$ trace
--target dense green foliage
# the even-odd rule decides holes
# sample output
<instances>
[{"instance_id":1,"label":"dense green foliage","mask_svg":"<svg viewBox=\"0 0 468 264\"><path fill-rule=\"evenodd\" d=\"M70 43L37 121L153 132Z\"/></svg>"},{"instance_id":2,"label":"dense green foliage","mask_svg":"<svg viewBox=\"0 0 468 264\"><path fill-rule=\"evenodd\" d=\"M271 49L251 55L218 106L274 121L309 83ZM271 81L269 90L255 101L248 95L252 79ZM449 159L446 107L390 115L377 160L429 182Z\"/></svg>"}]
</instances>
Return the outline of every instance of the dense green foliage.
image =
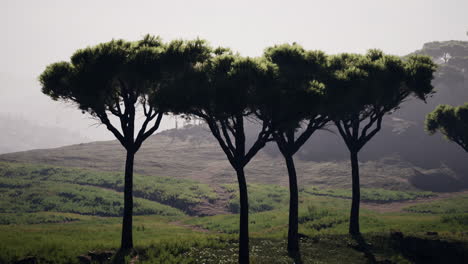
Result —
<instances>
[{"instance_id":1,"label":"dense green foliage","mask_svg":"<svg viewBox=\"0 0 468 264\"><path fill-rule=\"evenodd\" d=\"M468 103L461 106L455 107L447 105L440 105L432 112L427 115L426 120L426 129L431 135L438 131L442 133L447 139L456 143L460 146L468 153Z\"/></svg>"},{"instance_id":2,"label":"dense green foliage","mask_svg":"<svg viewBox=\"0 0 468 264\"><path fill-rule=\"evenodd\" d=\"M254 98L256 114L263 120L267 122L275 132L281 135L291 130L295 132L304 125L300 122L312 120L321 116L323 120L319 121L324 124L325 107L326 104L324 95L327 87L325 83L328 72L326 71L327 61L327 57L322 51L312 51L306 50L298 44L284 44L266 48L264 54L265 64L274 69L269 81L269 85L260 86L255 89L253 97Z\"/></svg>"}]
</instances>

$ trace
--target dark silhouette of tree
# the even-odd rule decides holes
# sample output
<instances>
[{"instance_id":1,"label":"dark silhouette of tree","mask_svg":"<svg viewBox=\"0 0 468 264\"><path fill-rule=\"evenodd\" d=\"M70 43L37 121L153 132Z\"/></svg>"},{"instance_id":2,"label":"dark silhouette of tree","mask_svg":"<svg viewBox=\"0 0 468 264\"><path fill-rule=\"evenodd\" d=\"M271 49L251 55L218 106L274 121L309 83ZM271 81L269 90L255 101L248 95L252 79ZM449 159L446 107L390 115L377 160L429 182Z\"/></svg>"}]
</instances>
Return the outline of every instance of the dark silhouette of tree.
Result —
<instances>
[{"instance_id":1,"label":"dark silhouette of tree","mask_svg":"<svg viewBox=\"0 0 468 264\"><path fill-rule=\"evenodd\" d=\"M431 135L438 131L442 133L445 137L447 139L458 144L460 146L468 153L468 103L461 106L455 107L448 105L440 105L432 112L427 115L425 125L426 129Z\"/></svg>"},{"instance_id":2,"label":"dark silhouette of tree","mask_svg":"<svg viewBox=\"0 0 468 264\"><path fill-rule=\"evenodd\" d=\"M144 141L157 130L165 112L164 106L159 104L158 92L160 88L170 86L174 78L178 75L175 71L181 68L181 62L186 64L198 58L198 40L191 43L192 50L187 49L182 51L176 48L182 46L182 41L176 41L166 45L158 38L147 35L142 40L135 42L129 42L122 40L115 40L76 51L72 56L70 62L60 62L49 65L39 78L42 85L42 92L53 99L74 103L83 113L87 113L96 118L112 133L126 150L123 223L122 228L121 250L127 250L133 248L132 224L133 200L132 192L133 184L133 171L134 157ZM141 127L137 130L135 120L139 109L144 118ZM113 115L120 124L115 126L109 117Z\"/></svg>"},{"instance_id":3,"label":"dark silhouette of tree","mask_svg":"<svg viewBox=\"0 0 468 264\"><path fill-rule=\"evenodd\" d=\"M385 114L390 113L398 109L399 105L410 95L414 95L423 101L434 89L431 83L436 66L429 57L419 56L410 56L404 61L395 56L386 55L377 50L370 50L366 55L342 54L331 57L329 61L329 69L334 76L328 81L328 95L330 102L330 114L350 153L352 172L352 201L349 230L350 234L356 235L360 233L359 224L359 215L360 193L358 153L377 133L381 128L382 120Z\"/></svg>"},{"instance_id":4,"label":"dark silhouette of tree","mask_svg":"<svg viewBox=\"0 0 468 264\"><path fill-rule=\"evenodd\" d=\"M239 263L249 263L248 202L248 196L246 179L244 171L245 167L265 144L269 139L270 133L267 124L263 122L257 138L250 144L246 141L245 129L244 125L246 118L252 115L252 92L257 87L265 84L271 71L266 64L255 59L245 58L232 54L229 50L218 48L213 51L213 57L191 71L186 71L185 79L180 81L179 89L169 90L165 98L169 98L172 111L177 114L184 114L197 117L204 120L226 155L229 162L236 172L239 187L240 201L239 255Z\"/></svg>"},{"instance_id":5,"label":"dark silhouette of tree","mask_svg":"<svg viewBox=\"0 0 468 264\"><path fill-rule=\"evenodd\" d=\"M279 149L285 160L288 172L290 196L288 242L287 248L290 255L295 256L299 251L298 222L298 188L296 172L293 156L317 129L322 128L329 120L322 110L324 101L323 94L324 84L322 83L326 65L326 57L324 53L306 51L300 46L296 44L290 45L286 44L267 48L264 55L267 61L273 64L277 69L273 84L269 87L260 87L266 90L258 90L257 101L257 114L260 118L270 124L271 130Z\"/></svg>"}]
</instances>

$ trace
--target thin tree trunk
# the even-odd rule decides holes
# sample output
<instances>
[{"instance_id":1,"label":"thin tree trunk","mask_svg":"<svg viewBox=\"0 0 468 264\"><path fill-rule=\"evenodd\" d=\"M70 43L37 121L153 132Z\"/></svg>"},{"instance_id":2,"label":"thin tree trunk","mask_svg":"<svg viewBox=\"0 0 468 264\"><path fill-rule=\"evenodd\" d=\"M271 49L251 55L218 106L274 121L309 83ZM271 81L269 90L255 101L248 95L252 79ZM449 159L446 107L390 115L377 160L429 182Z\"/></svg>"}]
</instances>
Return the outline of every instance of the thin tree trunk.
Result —
<instances>
[{"instance_id":1,"label":"thin tree trunk","mask_svg":"<svg viewBox=\"0 0 468 264\"><path fill-rule=\"evenodd\" d=\"M132 193L133 185L133 173L134 157L135 153L131 151L127 150L127 153L125 169L125 174L124 197L124 208L123 217L122 232L121 249L124 250L132 249L133 247L132 225L133 207L133 197Z\"/></svg>"},{"instance_id":2,"label":"thin tree trunk","mask_svg":"<svg viewBox=\"0 0 468 264\"><path fill-rule=\"evenodd\" d=\"M244 172L244 168L237 168L236 171L238 179L240 199L240 219L239 242L239 263L244 264L249 264L249 235L248 226L249 222L248 217L248 199L247 186Z\"/></svg>"},{"instance_id":3,"label":"thin tree trunk","mask_svg":"<svg viewBox=\"0 0 468 264\"><path fill-rule=\"evenodd\" d=\"M290 200L289 211L289 218L288 239L288 243L287 248L289 253L292 254L299 252L298 222L298 189L296 171L292 155L288 155L284 155L287 167L289 179Z\"/></svg>"},{"instance_id":4,"label":"thin tree trunk","mask_svg":"<svg viewBox=\"0 0 468 264\"><path fill-rule=\"evenodd\" d=\"M352 176L352 201L350 217L349 233L353 235L357 235L360 233L359 224L359 217L360 195L360 187L359 172L358 155L358 151L350 151L351 158Z\"/></svg>"}]
</instances>

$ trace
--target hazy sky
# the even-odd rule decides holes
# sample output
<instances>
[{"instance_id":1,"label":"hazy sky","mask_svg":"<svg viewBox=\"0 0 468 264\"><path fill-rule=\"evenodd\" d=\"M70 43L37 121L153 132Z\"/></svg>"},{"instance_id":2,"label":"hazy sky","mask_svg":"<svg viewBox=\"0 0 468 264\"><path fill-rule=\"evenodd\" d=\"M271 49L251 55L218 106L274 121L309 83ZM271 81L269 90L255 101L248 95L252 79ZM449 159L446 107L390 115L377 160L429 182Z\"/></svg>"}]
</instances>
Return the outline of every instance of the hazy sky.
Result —
<instances>
[{"instance_id":1,"label":"hazy sky","mask_svg":"<svg viewBox=\"0 0 468 264\"><path fill-rule=\"evenodd\" d=\"M0 73L33 80L31 87L23 87L24 91L40 96L38 85L33 82L47 64L60 60L67 60L76 49L117 38L135 40L147 33L162 36L164 40L201 37L216 45L228 46L244 55L259 56L265 47L278 43L297 42L309 49L320 49L330 53L347 52L363 52L370 48L379 48L389 53L403 55L420 48L426 42L440 40L468 40L468 0L349 0L269 1L241 0L234 1L212 0L182 1L154 1L82 0L78 1L56 0L0 0L0 24L2 40L0 44ZM21 91L0 86L0 96L10 98L21 96ZM8 111L0 105L0 113ZM172 121L166 122L165 127L172 125Z\"/></svg>"}]
</instances>

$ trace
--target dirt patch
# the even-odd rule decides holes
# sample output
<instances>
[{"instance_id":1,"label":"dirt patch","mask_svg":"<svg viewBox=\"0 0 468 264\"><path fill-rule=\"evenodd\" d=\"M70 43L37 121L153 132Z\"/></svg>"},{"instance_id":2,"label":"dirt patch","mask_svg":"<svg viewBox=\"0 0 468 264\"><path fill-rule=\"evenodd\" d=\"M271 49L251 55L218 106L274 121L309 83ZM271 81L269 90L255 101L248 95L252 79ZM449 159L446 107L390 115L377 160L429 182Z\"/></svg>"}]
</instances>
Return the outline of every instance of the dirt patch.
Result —
<instances>
[{"instance_id":1,"label":"dirt patch","mask_svg":"<svg viewBox=\"0 0 468 264\"><path fill-rule=\"evenodd\" d=\"M443 193L439 193L435 196L424 198L420 198L412 200L396 202L382 203L361 202L363 208L369 209L380 213L395 212L401 212L405 208L409 206L417 205L423 203L431 202L440 200L453 197L459 195L468 194L468 190L464 190L466 191L457 192Z\"/></svg>"},{"instance_id":2,"label":"dirt patch","mask_svg":"<svg viewBox=\"0 0 468 264\"><path fill-rule=\"evenodd\" d=\"M233 214L228 209L228 205L231 195L224 187L217 185L212 185L211 188L213 188L219 198L213 201L204 200L196 205L191 209L195 215L200 216L210 216L224 214Z\"/></svg>"}]
</instances>

